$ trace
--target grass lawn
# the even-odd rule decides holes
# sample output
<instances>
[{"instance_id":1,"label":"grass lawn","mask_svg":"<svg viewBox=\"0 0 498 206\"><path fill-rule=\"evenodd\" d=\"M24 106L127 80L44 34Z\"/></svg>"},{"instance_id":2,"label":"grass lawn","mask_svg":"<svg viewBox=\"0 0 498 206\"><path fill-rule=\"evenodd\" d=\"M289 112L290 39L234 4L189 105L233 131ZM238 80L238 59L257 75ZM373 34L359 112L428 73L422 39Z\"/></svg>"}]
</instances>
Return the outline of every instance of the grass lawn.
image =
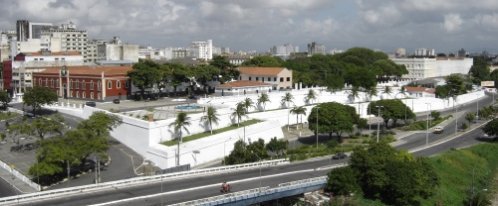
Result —
<instances>
[{"instance_id":1,"label":"grass lawn","mask_svg":"<svg viewBox=\"0 0 498 206\"><path fill-rule=\"evenodd\" d=\"M13 118L19 116L20 116L20 114L13 112L1 112L0 115L0 120L4 120Z\"/></svg>"},{"instance_id":2,"label":"grass lawn","mask_svg":"<svg viewBox=\"0 0 498 206\"><path fill-rule=\"evenodd\" d=\"M422 121L417 121L412 123L409 125L398 128L401 130L407 131L426 130L427 122L426 120L420 120ZM446 117L435 120L430 120L430 123L429 128L431 128L450 118L452 116L446 116Z\"/></svg>"},{"instance_id":3,"label":"grass lawn","mask_svg":"<svg viewBox=\"0 0 498 206\"><path fill-rule=\"evenodd\" d=\"M214 130L213 131L213 135L216 134L221 133L232 130L251 125L262 122L261 120L253 119L252 119L240 123L240 127L238 127L236 123L230 126ZM186 142L206 137L212 135L209 130L207 132L195 134L193 135L183 137L183 142ZM162 144L168 146L172 146L177 144L179 140L174 140L166 141L160 144Z\"/></svg>"}]
</instances>

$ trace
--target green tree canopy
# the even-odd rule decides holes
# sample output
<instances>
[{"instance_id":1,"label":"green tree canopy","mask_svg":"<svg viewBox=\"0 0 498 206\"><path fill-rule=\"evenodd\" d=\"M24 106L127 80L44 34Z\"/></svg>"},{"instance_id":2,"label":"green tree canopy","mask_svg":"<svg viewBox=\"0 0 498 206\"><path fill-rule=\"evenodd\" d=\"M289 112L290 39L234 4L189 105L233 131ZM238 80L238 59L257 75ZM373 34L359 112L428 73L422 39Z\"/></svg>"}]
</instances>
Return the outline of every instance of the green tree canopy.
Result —
<instances>
[{"instance_id":1,"label":"green tree canopy","mask_svg":"<svg viewBox=\"0 0 498 206\"><path fill-rule=\"evenodd\" d=\"M486 124L482 129L484 132L485 133L491 136L498 136L498 119L494 118L496 119L494 119Z\"/></svg>"},{"instance_id":2,"label":"green tree canopy","mask_svg":"<svg viewBox=\"0 0 498 206\"><path fill-rule=\"evenodd\" d=\"M220 83L222 83L235 79L239 76L239 74L238 70L234 69L234 65L231 64L226 56L222 56L216 55L209 64L219 69L220 71L221 78L219 79Z\"/></svg>"},{"instance_id":3,"label":"green tree canopy","mask_svg":"<svg viewBox=\"0 0 498 206\"><path fill-rule=\"evenodd\" d=\"M352 132L356 119L356 112L349 107L335 102L331 102L329 103L324 103L320 104L312 109L310 114L308 117L309 127L311 131L316 131L316 126L318 125L318 133L329 133L330 138L334 132L340 140L338 141L342 141L342 133L347 132ZM318 123L316 125L317 117L318 113Z\"/></svg>"},{"instance_id":4,"label":"green tree canopy","mask_svg":"<svg viewBox=\"0 0 498 206\"><path fill-rule=\"evenodd\" d=\"M284 62L283 60L277 57L267 56L256 56L251 59L247 60L248 61L243 62L242 66L247 66L266 67L279 67L283 66Z\"/></svg>"},{"instance_id":5,"label":"green tree canopy","mask_svg":"<svg viewBox=\"0 0 498 206\"><path fill-rule=\"evenodd\" d=\"M334 196L340 195L343 196L349 196L356 193L361 192L361 189L358 184L356 177L355 171L350 168L352 167L343 167L334 169L328 173L327 187L325 188L329 191L332 192Z\"/></svg>"},{"instance_id":6,"label":"green tree canopy","mask_svg":"<svg viewBox=\"0 0 498 206\"><path fill-rule=\"evenodd\" d=\"M24 104L32 107L33 113L35 115L37 110L41 109L41 106L47 104L52 104L56 102L57 102L58 98L57 94L49 88L45 87L43 87L35 86L35 87L28 89L25 93L23 97L23 100Z\"/></svg>"},{"instance_id":7,"label":"green tree canopy","mask_svg":"<svg viewBox=\"0 0 498 206\"><path fill-rule=\"evenodd\" d=\"M163 80L164 70L160 70L160 65L150 60L140 60L139 62L134 64L132 70L128 72L127 76L128 75L133 84L141 90L142 98L145 91L145 89L152 88L154 84L156 84Z\"/></svg>"},{"instance_id":8,"label":"green tree canopy","mask_svg":"<svg viewBox=\"0 0 498 206\"><path fill-rule=\"evenodd\" d=\"M393 120L394 125L396 125L397 120L404 119L406 116L406 119L410 119L415 118L415 115L409 107L404 104L401 100L397 99L389 99L385 100L381 100L373 102L370 103L367 111L371 114L378 116L378 107L381 107L380 112L380 114L384 121L387 127L389 120Z\"/></svg>"},{"instance_id":9,"label":"green tree canopy","mask_svg":"<svg viewBox=\"0 0 498 206\"><path fill-rule=\"evenodd\" d=\"M8 91L0 91L0 102L1 106L3 109L7 109L8 103L10 103L12 99L7 92Z\"/></svg>"},{"instance_id":10,"label":"green tree canopy","mask_svg":"<svg viewBox=\"0 0 498 206\"><path fill-rule=\"evenodd\" d=\"M482 81L489 80L490 78L490 70L489 66L487 62L487 58L483 56L474 57L474 59L473 64L469 71L469 75L472 77L472 81L476 84L480 85L481 80Z\"/></svg>"}]
</instances>

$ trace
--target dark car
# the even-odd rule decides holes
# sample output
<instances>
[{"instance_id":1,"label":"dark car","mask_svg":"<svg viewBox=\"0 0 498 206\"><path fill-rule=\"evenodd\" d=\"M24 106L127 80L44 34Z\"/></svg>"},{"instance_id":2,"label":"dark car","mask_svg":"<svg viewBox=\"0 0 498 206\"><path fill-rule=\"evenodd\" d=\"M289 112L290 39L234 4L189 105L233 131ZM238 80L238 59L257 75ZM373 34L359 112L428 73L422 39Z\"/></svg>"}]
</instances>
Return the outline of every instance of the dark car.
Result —
<instances>
[{"instance_id":1,"label":"dark car","mask_svg":"<svg viewBox=\"0 0 498 206\"><path fill-rule=\"evenodd\" d=\"M341 152L337 153L332 157L332 159L337 160L346 158L347 156L345 153Z\"/></svg>"},{"instance_id":2,"label":"dark car","mask_svg":"<svg viewBox=\"0 0 498 206\"><path fill-rule=\"evenodd\" d=\"M199 96L192 95L188 97L190 98L188 99L197 100L199 99Z\"/></svg>"},{"instance_id":3,"label":"dark car","mask_svg":"<svg viewBox=\"0 0 498 206\"><path fill-rule=\"evenodd\" d=\"M85 105L88 106L92 107L96 107L96 102L88 101L90 102L86 102Z\"/></svg>"},{"instance_id":4,"label":"dark car","mask_svg":"<svg viewBox=\"0 0 498 206\"><path fill-rule=\"evenodd\" d=\"M120 104L120 99L114 99L113 102L115 104Z\"/></svg>"}]
</instances>

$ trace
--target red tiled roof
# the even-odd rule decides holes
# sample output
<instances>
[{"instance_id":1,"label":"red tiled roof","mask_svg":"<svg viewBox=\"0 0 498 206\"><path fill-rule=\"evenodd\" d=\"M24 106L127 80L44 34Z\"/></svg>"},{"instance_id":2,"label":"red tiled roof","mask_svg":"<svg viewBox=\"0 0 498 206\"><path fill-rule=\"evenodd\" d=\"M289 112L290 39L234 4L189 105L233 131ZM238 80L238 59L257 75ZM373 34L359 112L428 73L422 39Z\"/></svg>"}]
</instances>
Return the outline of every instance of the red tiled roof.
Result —
<instances>
[{"instance_id":1,"label":"red tiled roof","mask_svg":"<svg viewBox=\"0 0 498 206\"><path fill-rule=\"evenodd\" d=\"M77 56L82 54L78 51L71 51L53 52L48 52L44 53L40 51L38 52L24 52L22 53L26 56Z\"/></svg>"},{"instance_id":2,"label":"red tiled roof","mask_svg":"<svg viewBox=\"0 0 498 206\"><path fill-rule=\"evenodd\" d=\"M250 87L269 86L273 85L272 84L255 81L244 80L240 80L238 81L234 81L219 85L218 88L233 88Z\"/></svg>"},{"instance_id":3,"label":"red tiled roof","mask_svg":"<svg viewBox=\"0 0 498 206\"><path fill-rule=\"evenodd\" d=\"M408 92L420 92L435 93L435 89L433 88L419 87L415 87L405 86L405 90Z\"/></svg>"},{"instance_id":4,"label":"red tiled roof","mask_svg":"<svg viewBox=\"0 0 498 206\"><path fill-rule=\"evenodd\" d=\"M239 70L241 74L256 75L275 76L277 76L281 71L285 69L284 67L238 67L238 71Z\"/></svg>"},{"instance_id":5,"label":"red tiled roof","mask_svg":"<svg viewBox=\"0 0 498 206\"><path fill-rule=\"evenodd\" d=\"M127 72L132 70L132 66L68 66L67 68L69 72L70 75L101 75L102 71L106 76L113 75L127 75ZM58 75L60 73L61 67L47 67L42 69L40 72L32 72L35 74L52 75L56 74Z\"/></svg>"}]
</instances>

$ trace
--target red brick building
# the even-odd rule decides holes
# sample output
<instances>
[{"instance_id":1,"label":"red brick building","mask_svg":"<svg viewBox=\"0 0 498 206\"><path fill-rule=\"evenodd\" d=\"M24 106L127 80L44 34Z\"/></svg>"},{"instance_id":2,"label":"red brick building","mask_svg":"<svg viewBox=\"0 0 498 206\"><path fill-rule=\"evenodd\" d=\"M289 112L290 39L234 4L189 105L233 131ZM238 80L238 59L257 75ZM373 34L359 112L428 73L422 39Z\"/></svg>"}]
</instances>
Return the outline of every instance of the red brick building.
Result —
<instances>
[{"instance_id":1,"label":"red brick building","mask_svg":"<svg viewBox=\"0 0 498 206\"><path fill-rule=\"evenodd\" d=\"M82 99L96 101L109 101L115 99L126 99L130 92L129 93L131 87L128 79L127 72L133 69L131 66L70 66L68 67L65 66L61 67L53 67L45 68L38 72L33 72L33 86L41 86L50 88L57 92L58 96L65 98Z\"/></svg>"},{"instance_id":2,"label":"red brick building","mask_svg":"<svg viewBox=\"0 0 498 206\"><path fill-rule=\"evenodd\" d=\"M2 78L3 82L2 89L5 90L9 91L9 93L12 93L12 84L11 86L12 80L12 61L9 60L2 62L2 64L3 68L2 69Z\"/></svg>"}]
</instances>

